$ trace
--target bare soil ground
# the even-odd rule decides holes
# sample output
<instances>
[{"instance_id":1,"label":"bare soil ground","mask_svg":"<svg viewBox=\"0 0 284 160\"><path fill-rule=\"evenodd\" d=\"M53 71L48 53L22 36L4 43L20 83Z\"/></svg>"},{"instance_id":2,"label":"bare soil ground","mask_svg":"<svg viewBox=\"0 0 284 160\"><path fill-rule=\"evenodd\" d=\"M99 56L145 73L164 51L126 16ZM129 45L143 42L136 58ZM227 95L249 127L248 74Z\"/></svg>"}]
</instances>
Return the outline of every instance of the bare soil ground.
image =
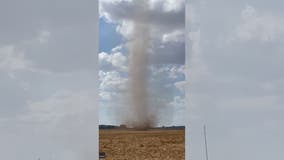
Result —
<instances>
[{"instance_id":1,"label":"bare soil ground","mask_svg":"<svg viewBox=\"0 0 284 160\"><path fill-rule=\"evenodd\" d=\"M105 152L107 156L105 160L185 160L185 130L161 129L155 129L143 131L140 131L128 129L100 129L99 134L99 144L100 152Z\"/></svg>"}]
</instances>

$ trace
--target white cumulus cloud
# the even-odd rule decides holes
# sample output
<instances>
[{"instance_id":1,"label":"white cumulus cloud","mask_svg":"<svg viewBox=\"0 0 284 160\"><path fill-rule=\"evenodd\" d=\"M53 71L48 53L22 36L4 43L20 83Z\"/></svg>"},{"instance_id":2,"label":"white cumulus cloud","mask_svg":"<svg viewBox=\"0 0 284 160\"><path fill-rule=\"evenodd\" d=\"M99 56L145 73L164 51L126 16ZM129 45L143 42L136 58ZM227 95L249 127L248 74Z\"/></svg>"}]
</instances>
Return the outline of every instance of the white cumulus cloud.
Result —
<instances>
[{"instance_id":1,"label":"white cumulus cloud","mask_svg":"<svg viewBox=\"0 0 284 160\"><path fill-rule=\"evenodd\" d=\"M101 52L100 54L99 52L99 62L101 69L117 69L122 71L126 71L127 69L127 57L120 52L116 52L112 53Z\"/></svg>"}]
</instances>

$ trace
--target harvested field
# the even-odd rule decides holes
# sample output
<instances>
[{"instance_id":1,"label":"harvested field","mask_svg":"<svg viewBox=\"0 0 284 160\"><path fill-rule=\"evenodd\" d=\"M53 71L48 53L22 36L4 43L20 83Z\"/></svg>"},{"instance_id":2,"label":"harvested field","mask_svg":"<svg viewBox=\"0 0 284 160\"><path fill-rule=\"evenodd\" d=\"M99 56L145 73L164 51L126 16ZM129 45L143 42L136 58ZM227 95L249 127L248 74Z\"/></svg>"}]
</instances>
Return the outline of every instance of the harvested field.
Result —
<instances>
[{"instance_id":1,"label":"harvested field","mask_svg":"<svg viewBox=\"0 0 284 160\"><path fill-rule=\"evenodd\" d=\"M100 129L99 134L99 144L100 152L105 152L107 156L105 160L185 160L185 132L183 129L179 130L167 129L155 129L143 131L140 131L128 129Z\"/></svg>"}]
</instances>

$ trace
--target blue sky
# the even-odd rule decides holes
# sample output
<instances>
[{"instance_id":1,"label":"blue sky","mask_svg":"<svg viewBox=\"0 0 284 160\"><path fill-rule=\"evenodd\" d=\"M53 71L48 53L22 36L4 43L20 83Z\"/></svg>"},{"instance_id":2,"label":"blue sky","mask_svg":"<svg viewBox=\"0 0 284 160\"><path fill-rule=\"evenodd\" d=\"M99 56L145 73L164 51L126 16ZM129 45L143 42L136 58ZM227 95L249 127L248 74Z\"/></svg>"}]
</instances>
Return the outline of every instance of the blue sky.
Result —
<instances>
[{"instance_id":1,"label":"blue sky","mask_svg":"<svg viewBox=\"0 0 284 160\"><path fill-rule=\"evenodd\" d=\"M108 52L113 48L118 45L122 43L122 36L117 33L116 30L116 26L115 24L107 23L105 19L106 18L100 18L99 21L99 52Z\"/></svg>"}]
</instances>

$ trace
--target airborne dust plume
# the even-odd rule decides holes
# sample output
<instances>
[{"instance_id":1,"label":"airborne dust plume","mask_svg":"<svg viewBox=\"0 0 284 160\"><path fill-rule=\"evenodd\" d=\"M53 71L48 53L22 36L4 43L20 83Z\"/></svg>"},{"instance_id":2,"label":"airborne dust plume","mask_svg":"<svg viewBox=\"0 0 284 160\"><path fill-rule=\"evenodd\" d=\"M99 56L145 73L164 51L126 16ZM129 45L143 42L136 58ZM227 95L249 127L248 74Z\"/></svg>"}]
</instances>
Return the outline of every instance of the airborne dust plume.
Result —
<instances>
[{"instance_id":1,"label":"airborne dust plume","mask_svg":"<svg viewBox=\"0 0 284 160\"><path fill-rule=\"evenodd\" d=\"M146 129L154 126L156 121L155 114L150 111L149 104L149 95L147 90L148 82L148 72L149 58L148 51L150 47L150 26L147 21L146 11L148 7L147 1L143 0L139 0L135 2L141 6L141 10L137 10L135 17L134 25L133 30L131 42L130 42L128 47L130 56L129 73L129 83L128 87L129 91L129 113L130 115L124 117L127 124L135 128Z\"/></svg>"}]
</instances>

